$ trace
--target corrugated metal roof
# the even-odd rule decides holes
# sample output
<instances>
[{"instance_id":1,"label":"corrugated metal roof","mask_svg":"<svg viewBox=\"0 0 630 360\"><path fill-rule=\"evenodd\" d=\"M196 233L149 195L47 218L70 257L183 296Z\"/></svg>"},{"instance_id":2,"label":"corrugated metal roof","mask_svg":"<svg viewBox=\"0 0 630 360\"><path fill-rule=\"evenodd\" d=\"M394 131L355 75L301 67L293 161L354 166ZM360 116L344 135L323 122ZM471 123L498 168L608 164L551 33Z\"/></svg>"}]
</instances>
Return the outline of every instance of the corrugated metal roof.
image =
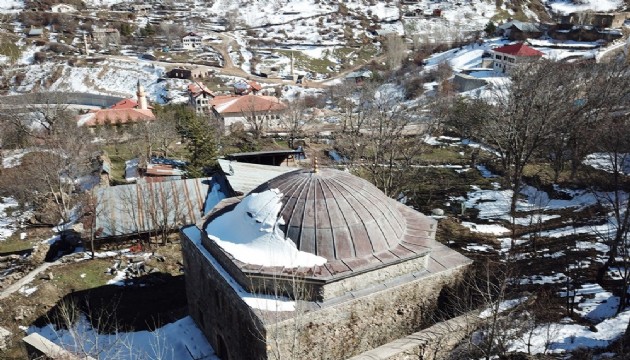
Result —
<instances>
[{"instance_id":1,"label":"corrugated metal roof","mask_svg":"<svg viewBox=\"0 0 630 360\"><path fill-rule=\"evenodd\" d=\"M95 190L95 195L97 199L96 222L97 238L130 235L136 233L144 233L158 229L165 225L174 229L185 224L194 223L201 219L210 184L211 178L200 178L196 179L176 180L165 182L156 182L152 183L142 182L135 184L101 188Z\"/></svg>"},{"instance_id":2,"label":"corrugated metal roof","mask_svg":"<svg viewBox=\"0 0 630 360\"><path fill-rule=\"evenodd\" d=\"M506 30L513 26L520 30L524 32L541 32L540 28L537 24L526 22L522 22L517 20L513 20L497 27L501 28L500 29Z\"/></svg>"},{"instance_id":3,"label":"corrugated metal roof","mask_svg":"<svg viewBox=\"0 0 630 360\"><path fill-rule=\"evenodd\" d=\"M244 194L248 193L263 183L278 176L299 169L292 167L263 165L237 162L223 159L219 159L218 161L222 171L226 174L226 178L234 191Z\"/></svg>"}]
</instances>

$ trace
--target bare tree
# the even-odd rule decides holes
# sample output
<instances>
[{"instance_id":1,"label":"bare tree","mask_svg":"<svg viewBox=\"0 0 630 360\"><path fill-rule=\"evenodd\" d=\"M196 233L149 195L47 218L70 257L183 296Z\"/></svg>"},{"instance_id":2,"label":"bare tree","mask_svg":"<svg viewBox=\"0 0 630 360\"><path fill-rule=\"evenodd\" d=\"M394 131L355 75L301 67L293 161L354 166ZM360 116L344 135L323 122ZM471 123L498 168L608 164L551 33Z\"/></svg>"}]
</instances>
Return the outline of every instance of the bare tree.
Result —
<instances>
[{"instance_id":1,"label":"bare tree","mask_svg":"<svg viewBox=\"0 0 630 360\"><path fill-rule=\"evenodd\" d=\"M293 144L295 139L304 134L307 127L315 121L312 112L308 114L308 108L305 103L304 99L296 99L288 104L287 109L279 115L279 124L280 128L288 133L289 139L288 143L289 147L293 148Z\"/></svg>"},{"instance_id":2,"label":"bare tree","mask_svg":"<svg viewBox=\"0 0 630 360\"><path fill-rule=\"evenodd\" d=\"M500 160L501 167L504 172L508 188L512 190L510 214L515 215L517 201L522 184L522 178L526 167L539 155L541 150L553 136L554 126L559 120L565 117L567 108L572 102L574 96L572 91L557 75L559 68L556 64L543 61L529 67L517 68L513 71L511 85L497 88L492 98L486 102L487 111L480 129L480 136L485 137L486 141L496 149Z\"/></svg>"},{"instance_id":3,"label":"bare tree","mask_svg":"<svg viewBox=\"0 0 630 360\"><path fill-rule=\"evenodd\" d=\"M405 43L402 37L396 33L390 33L385 36L383 43L386 56L386 61L387 65L390 70L394 70L400 67L407 54L407 48Z\"/></svg>"},{"instance_id":4,"label":"bare tree","mask_svg":"<svg viewBox=\"0 0 630 360\"><path fill-rule=\"evenodd\" d=\"M419 139L430 130L430 124L418 122L411 124L418 116L418 108L410 107L401 100L396 89L385 87L376 88L369 85L358 89L352 96L340 101L340 107L345 113L344 117L347 124L342 132L336 139L335 146L343 156L349 159L351 165L359 172L389 196L396 196L407 186L414 171L413 165L416 157L423 151L424 145Z\"/></svg>"}]
</instances>

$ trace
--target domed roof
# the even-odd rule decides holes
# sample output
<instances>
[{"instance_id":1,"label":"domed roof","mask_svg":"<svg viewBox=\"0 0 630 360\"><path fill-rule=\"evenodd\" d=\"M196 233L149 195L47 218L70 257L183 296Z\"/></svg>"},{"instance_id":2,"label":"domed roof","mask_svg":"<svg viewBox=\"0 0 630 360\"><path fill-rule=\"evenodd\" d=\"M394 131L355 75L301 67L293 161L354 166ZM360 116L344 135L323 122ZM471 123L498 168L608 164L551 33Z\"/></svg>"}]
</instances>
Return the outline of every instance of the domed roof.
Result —
<instances>
[{"instance_id":1,"label":"domed roof","mask_svg":"<svg viewBox=\"0 0 630 360\"><path fill-rule=\"evenodd\" d=\"M316 172L309 170L299 170L278 176L255 189L250 193L258 193L277 188L282 195L282 205L280 216L284 223L280 226L286 237L292 240L300 251L311 253L325 258L329 261L357 258L363 258L395 248L404 241L407 217L401 213L399 204L386 196L377 188L365 180L342 171L324 168Z\"/></svg>"}]
</instances>

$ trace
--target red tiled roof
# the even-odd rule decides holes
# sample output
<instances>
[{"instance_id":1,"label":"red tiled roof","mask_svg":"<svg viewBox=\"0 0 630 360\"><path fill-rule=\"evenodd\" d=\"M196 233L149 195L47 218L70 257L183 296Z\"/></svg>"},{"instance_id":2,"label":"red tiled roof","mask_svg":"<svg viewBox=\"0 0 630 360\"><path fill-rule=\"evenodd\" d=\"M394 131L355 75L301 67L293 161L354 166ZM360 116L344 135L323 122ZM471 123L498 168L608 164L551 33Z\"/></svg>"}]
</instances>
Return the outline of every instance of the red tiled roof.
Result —
<instances>
[{"instance_id":1,"label":"red tiled roof","mask_svg":"<svg viewBox=\"0 0 630 360\"><path fill-rule=\"evenodd\" d=\"M258 83L255 81L251 81L247 83L251 88L252 90L256 91L260 91L262 88L262 86Z\"/></svg>"},{"instance_id":2,"label":"red tiled roof","mask_svg":"<svg viewBox=\"0 0 630 360\"><path fill-rule=\"evenodd\" d=\"M77 117L77 122L79 126L97 126L104 125L108 123L113 124L124 124L132 122L149 121L155 120L155 117L153 113L150 109L144 110L132 108L123 108L121 109L101 109L81 115Z\"/></svg>"},{"instance_id":3,"label":"red tiled roof","mask_svg":"<svg viewBox=\"0 0 630 360\"><path fill-rule=\"evenodd\" d=\"M543 56L543 53L533 48L528 46L523 43L516 44L508 45L498 48L494 49L494 51L510 55L517 56L529 57L534 56Z\"/></svg>"},{"instance_id":4,"label":"red tiled roof","mask_svg":"<svg viewBox=\"0 0 630 360\"><path fill-rule=\"evenodd\" d=\"M218 96L212 99L211 104L219 114L236 113L246 113L272 111L280 111L285 109L288 107L276 98L271 96L250 95L236 96L229 95L227 96Z\"/></svg>"},{"instance_id":5,"label":"red tiled roof","mask_svg":"<svg viewBox=\"0 0 630 360\"><path fill-rule=\"evenodd\" d=\"M110 107L110 109L129 109L136 108L138 105L136 101L132 99L125 99L123 100L122 100Z\"/></svg>"},{"instance_id":6,"label":"red tiled roof","mask_svg":"<svg viewBox=\"0 0 630 360\"><path fill-rule=\"evenodd\" d=\"M213 92L209 90L206 86L200 83L191 83L193 84L189 84L187 88L189 93L191 93L193 97L196 97L202 94L202 93L206 93L213 97L215 96Z\"/></svg>"},{"instance_id":7,"label":"red tiled roof","mask_svg":"<svg viewBox=\"0 0 630 360\"><path fill-rule=\"evenodd\" d=\"M163 164L147 164L147 168L145 174L145 175L150 176L180 176L184 174L184 171L175 167L171 165Z\"/></svg>"}]
</instances>

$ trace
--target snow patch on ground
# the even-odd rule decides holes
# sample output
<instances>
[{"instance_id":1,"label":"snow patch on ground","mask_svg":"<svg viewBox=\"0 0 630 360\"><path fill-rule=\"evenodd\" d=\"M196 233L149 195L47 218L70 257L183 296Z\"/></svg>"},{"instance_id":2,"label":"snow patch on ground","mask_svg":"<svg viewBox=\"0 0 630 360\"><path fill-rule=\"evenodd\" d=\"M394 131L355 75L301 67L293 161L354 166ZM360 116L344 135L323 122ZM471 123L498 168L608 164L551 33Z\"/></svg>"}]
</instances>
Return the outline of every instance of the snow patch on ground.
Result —
<instances>
[{"instance_id":1,"label":"snow patch on ground","mask_svg":"<svg viewBox=\"0 0 630 360\"><path fill-rule=\"evenodd\" d=\"M1 1L0 2L0 13L10 13L17 12L21 11L24 7L24 1L20 0L3 0Z\"/></svg>"},{"instance_id":2,"label":"snow patch on ground","mask_svg":"<svg viewBox=\"0 0 630 360\"><path fill-rule=\"evenodd\" d=\"M561 0L559 1L548 1L549 4L554 12L562 14L567 14L580 11L589 11L602 12L613 11L621 8L625 3L621 0L583 0L577 1Z\"/></svg>"},{"instance_id":3,"label":"snow patch on ground","mask_svg":"<svg viewBox=\"0 0 630 360\"><path fill-rule=\"evenodd\" d=\"M12 213L11 217L8 215L9 209L15 209L18 207L18 203L15 199L8 197L2 197L0 200L0 241L5 240L11 236L19 227L17 224L18 218Z\"/></svg>"},{"instance_id":4,"label":"snow patch on ground","mask_svg":"<svg viewBox=\"0 0 630 360\"><path fill-rule=\"evenodd\" d=\"M608 172L612 172L616 170L623 173L627 175L630 174L630 154L616 154L618 155L607 153L593 153L595 154L590 154L584 159L583 163L596 169L602 170Z\"/></svg>"},{"instance_id":5,"label":"snow patch on ground","mask_svg":"<svg viewBox=\"0 0 630 360\"><path fill-rule=\"evenodd\" d=\"M500 235L504 235L510 232L510 230L500 225L496 224L477 224L470 222L462 222L461 225L468 228L473 232L484 233L489 234Z\"/></svg>"},{"instance_id":6,"label":"snow patch on ground","mask_svg":"<svg viewBox=\"0 0 630 360\"><path fill-rule=\"evenodd\" d=\"M515 299L501 301L498 305L498 309L495 309L500 313L512 309L526 301L529 297L523 297ZM488 308L480 312L479 317L483 319L490 317L494 313L494 308Z\"/></svg>"},{"instance_id":7,"label":"snow patch on ground","mask_svg":"<svg viewBox=\"0 0 630 360\"><path fill-rule=\"evenodd\" d=\"M40 328L31 326L26 333L37 333L64 348L77 353L84 353L96 356L100 359L117 359L121 360L142 359L170 359L175 360L198 359L219 360L214 351L202 333L196 326L191 317L186 317L157 329L153 331L122 332L115 334L100 334L92 328L85 316L81 316L76 325L71 329L57 329L53 324Z\"/></svg>"},{"instance_id":8,"label":"snow patch on ground","mask_svg":"<svg viewBox=\"0 0 630 360\"><path fill-rule=\"evenodd\" d=\"M561 353L582 348L590 348L605 347L623 335L630 319L630 310L627 310L614 317L601 322L595 326L595 331L590 330L589 327L584 326L573 323L570 319L566 319L563 323L545 324L539 326L534 329L531 339L531 354L535 354L548 352L555 353ZM525 334L523 338L513 342L508 349L514 351L528 352L527 346L529 334Z\"/></svg>"}]
</instances>

